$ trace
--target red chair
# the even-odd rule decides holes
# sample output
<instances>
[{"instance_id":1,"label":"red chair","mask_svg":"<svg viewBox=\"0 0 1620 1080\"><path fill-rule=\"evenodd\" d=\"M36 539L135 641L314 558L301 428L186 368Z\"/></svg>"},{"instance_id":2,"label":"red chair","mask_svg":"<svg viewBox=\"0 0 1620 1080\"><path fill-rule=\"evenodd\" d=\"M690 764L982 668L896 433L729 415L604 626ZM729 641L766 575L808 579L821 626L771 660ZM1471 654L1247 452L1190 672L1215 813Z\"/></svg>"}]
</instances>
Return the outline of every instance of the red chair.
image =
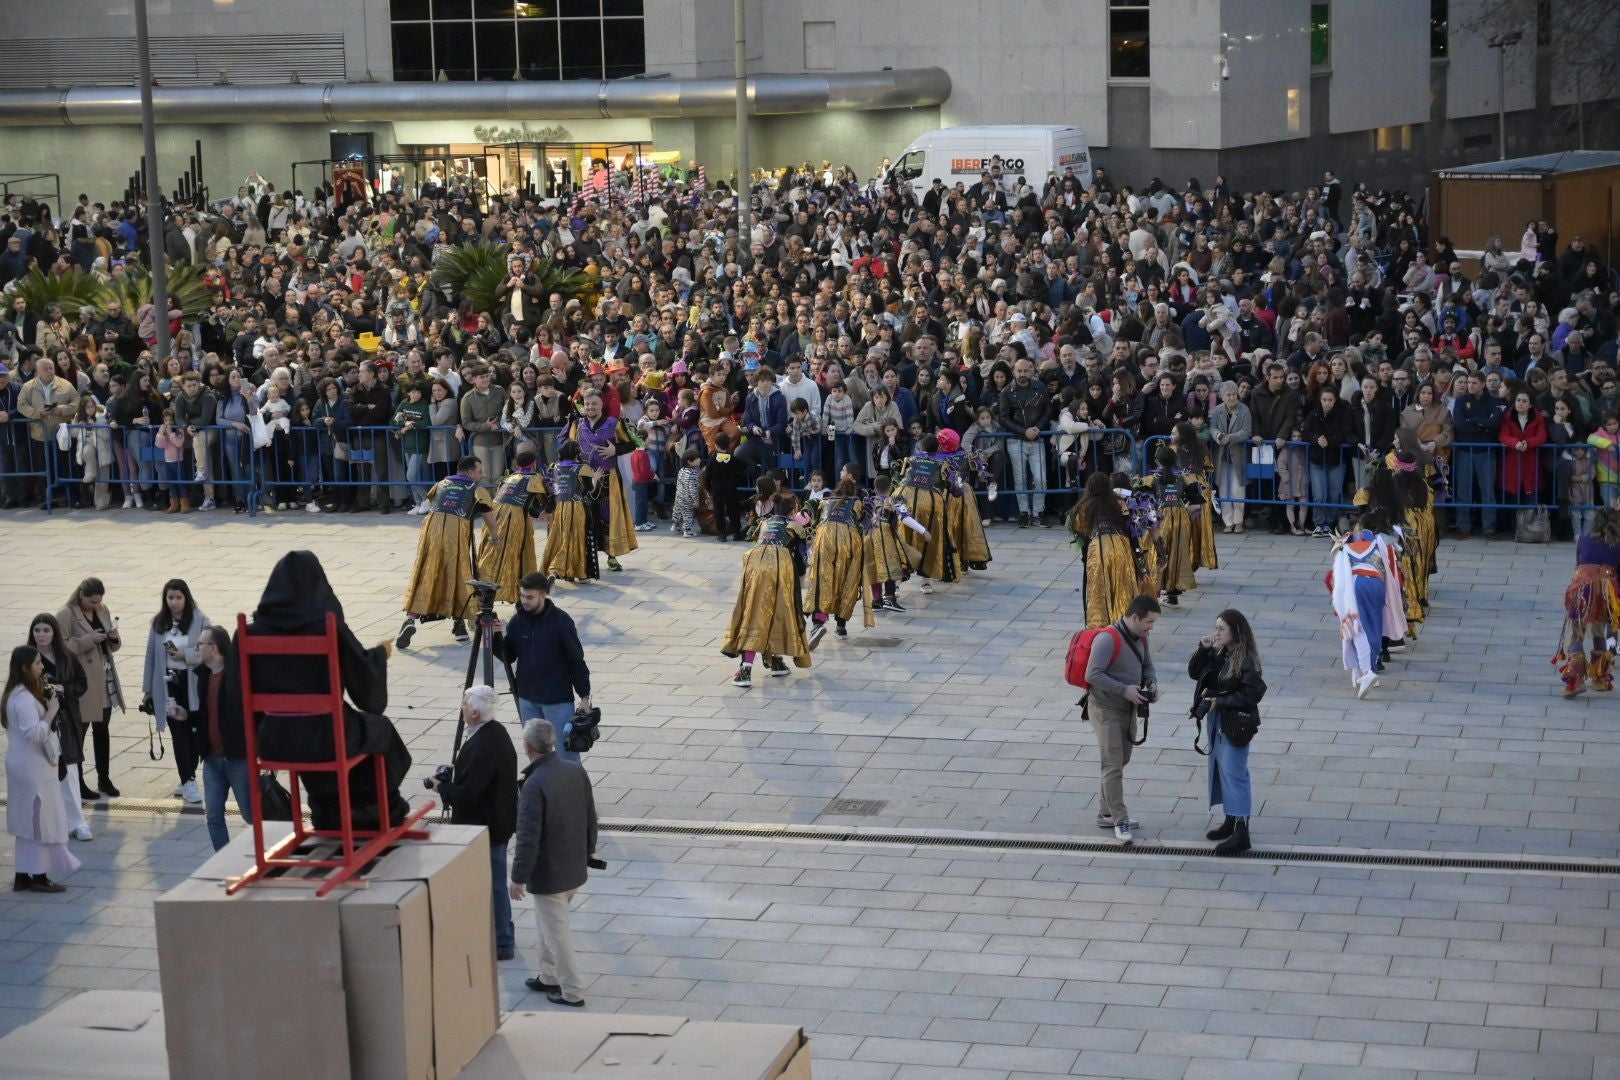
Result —
<instances>
[{"instance_id":1,"label":"red chair","mask_svg":"<svg viewBox=\"0 0 1620 1080\"><path fill-rule=\"evenodd\" d=\"M320 877L279 879L317 885L316 897L323 897L337 886L352 879L386 848L402 839L426 839L428 832L412 828L436 805L430 800L396 825L390 825L384 755L348 752L336 615L327 613L324 635L250 635L245 615L238 613L237 646L243 695L243 713L254 837L255 867L228 884L227 895L264 878L271 870L308 869L336 871ZM257 727L261 715L311 717L330 717L334 750L333 760L324 762L267 761L260 757ZM324 693L292 694L256 693L251 674L251 661L257 657L285 657L316 656L326 659L329 690ZM267 850L265 845L259 776L264 771L289 773L293 834ZM341 827L319 831L305 827L298 777L306 773L336 773ZM350 795L350 770L369 759L375 771L380 828L373 830L355 830ZM339 840L339 850L332 858L291 854L311 839Z\"/></svg>"}]
</instances>

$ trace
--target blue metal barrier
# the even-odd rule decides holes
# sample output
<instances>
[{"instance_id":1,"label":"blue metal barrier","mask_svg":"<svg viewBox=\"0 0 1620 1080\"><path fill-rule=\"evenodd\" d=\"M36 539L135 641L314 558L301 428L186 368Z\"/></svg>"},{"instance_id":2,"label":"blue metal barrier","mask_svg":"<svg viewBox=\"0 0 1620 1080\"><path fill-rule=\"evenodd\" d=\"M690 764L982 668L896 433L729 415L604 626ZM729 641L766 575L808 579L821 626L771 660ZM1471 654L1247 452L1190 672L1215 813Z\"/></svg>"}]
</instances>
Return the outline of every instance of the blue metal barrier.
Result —
<instances>
[{"instance_id":1,"label":"blue metal barrier","mask_svg":"<svg viewBox=\"0 0 1620 1080\"><path fill-rule=\"evenodd\" d=\"M47 453L47 443L33 438L30 428L37 425L14 414L0 426L0 501L22 503L29 501L29 490L37 485L44 486L47 510L50 498L49 481L49 466L51 454Z\"/></svg>"}]
</instances>

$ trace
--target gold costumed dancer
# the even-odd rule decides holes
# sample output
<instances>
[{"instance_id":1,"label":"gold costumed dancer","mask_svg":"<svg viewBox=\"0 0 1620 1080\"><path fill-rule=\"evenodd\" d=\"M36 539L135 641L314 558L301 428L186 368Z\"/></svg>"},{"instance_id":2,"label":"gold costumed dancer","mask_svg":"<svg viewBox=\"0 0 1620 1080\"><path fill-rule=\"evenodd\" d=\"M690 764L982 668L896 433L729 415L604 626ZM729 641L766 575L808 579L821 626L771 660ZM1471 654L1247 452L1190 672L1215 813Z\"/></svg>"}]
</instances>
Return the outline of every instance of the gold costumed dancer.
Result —
<instances>
[{"instance_id":1,"label":"gold costumed dancer","mask_svg":"<svg viewBox=\"0 0 1620 1080\"><path fill-rule=\"evenodd\" d=\"M1202 507L1203 503L1198 484L1191 474L1178 467L1176 450L1162 445L1155 455L1158 467L1144 479L1143 486L1159 499L1159 528L1158 545L1161 557L1157 593L1161 601L1175 607L1179 603L1179 594L1197 587L1194 572L1196 529L1190 510L1195 505Z\"/></svg>"},{"instance_id":2,"label":"gold costumed dancer","mask_svg":"<svg viewBox=\"0 0 1620 1080\"><path fill-rule=\"evenodd\" d=\"M474 518L483 517L485 546L501 543L489 499L482 488L483 466L477 456L467 455L458 460L456 473L435 484L428 492L429 507L419 533L418 551L404 602L407 615L394 643L398 649L407 648L414 634L417 622L453 618L452 634L459 643L469 640L464 619L473 594L466 582L476 577L473 553Z\"/></svg>"},{"instance_id":3,"label":"gold costumed dancer","mask_svg":"<svg viewBox=\"0 0 1620 1080\"><path fill-rule=\"evenodd\" d=\"M1084 587L1085 627L1092 628L1107 626L1123 617L1132 600L1140 593L1138 563L1125 504L1113 488L1109 474L1095 471L1087 481L1083 495L1070 515L1069 522L1076 543L1083 548L1085 569Z\"/></svg>"},{"instance_id":4,"label":"gold costumed dancer","mask_svg":"<svg viewBox=\"0 0 1620 1080\"><path fill-rule=\"evenodd\" d=\"M832 495L816 502L816 519L804 589L804 602L813 615L813 638L819 639L829 614L834 618L836 636L847 637L847 623L858 603L862 608L864 626L874 627L871 593L875 583L874 568L866 553L865 532L870 510L856 495L854 481L840 480Z\"/></svg>"},{"instance_id":5,"label":"gold costumed dancer","mask_svg":"<svg viewBox=\"0 0 1620 1080\"><path fill-rule=\"evenodd\" d=\"M905 501L892 493L892 479L879 474L873 481L874 495L864 543L867 559L873 569L874 584L872 590L874 608L881 611L902 612L906 610L898 601L897 590L898 583L907 580L922 557L920 552L910 544L900 530L902 525L927 541L929 533L911 513Z\"/></svg>"},{"instance_id":6,"label":"gold costumed dancer","mask_svg":"<svg viewBox=\"0 0 1620 1080\"><path fill-rule=\"evenodd\" d=\"M1596 509L1590 530L1576 541L1576 572L1564 595L1566 618L1553 664L1557 665L1564 684L1564 698L1573 698L1589 689L1601 692L1612 692L1616 629L1620 619L1620 508L1609 506ZM1590 654L1585 647L1589 638Z\"/></svg>"},{"instance_id":7,"label":"gold costumed dancer","mask_svg":"<svg viewBox=\"0 0 1620 1080\"><path fill-rule=\"evenodd\" d=\"M599 555L606 529L595 509L595 499L605 488L601 474L580 459L580 447L576 441L566 440L559 449L559 460L551 469L546 506L552 512L547 541L539 562L540 570L548 575L575 582L600 578Z\"/></svg>"},{"instance_id":8,"label":"gold costumed dancer","mask_svg":"<svg viewBox=\"0 0 1620 1080\"><path fill-rule=\"evenodd\" d=\"M636 550L638 546L629 505L617 463L618 456L629 453L639 447L628 426L621 420L605 415L601 394L593 389L585 391L582 400L582 415L569 425L564 438L579 445L581 459L607 480L603 496L595 505L595 512L606 530L604 547L608 556L607 569L616 572L622 570L617 557Z\"/></svg>"},{"instance_id":9,"label":"gold costumed dancer","mask_svg":"<svg viewBox=\"0 0 1620 1080\"><path fill-rule=\"evenodd\" d=\"M902 479L896 494L905 501L929 536L920 552L921 557L913 571L923 579L921 590L925 595L932 592L931 579L950 583L958 579L957 553L948 516L946 500L947 482L946 464L938 452L938 442L934 435L925 435L920 442L920 451L902 462L900 472Z\"/></svg>"},{"instance_id":10,"label":"gold costumed dancer","mask_svg":"<svg viewBox=\"0 0 1620 1080\"><path fill-rule=\"evenodd\" d=\"M947 520L958 545L960 562L968 569L984 571L993 560L977 502L976 486L980 479L987 479L990 475L983 457L962 449L959 435L951 428L942 428L936 436L938 446L947 468Z\"/></svg>"},{"instance_id":11,"label":"gold costumed dancer","mask_svg":"<svg viewBox=\"0 0 1620 1080\"><path fill-rule=\"evenodd\" d=\"M795 549L807 539L804 527L792 517L797 508L797 498L790 493L778 494L770 514L755 523L755 546L745 555L734 610L720 649L725 656L742 658L732 683L745 689L752 686L752 667L757 655L762 654L773 678L790 674L782 658L791 655L796 666L807 669L811 665L810 650L799 605Z\"/></svg>"},{"instance_id":12,"label":"gold costumed dancer","mask_svg":"<svg viewBox=\"0 0 1620 1080\"><path fill-rule=\"evenodd\" d=\"M545 479L537 470L537 456L533 448L525 448L516 455L514 471L505 476L494 490L494 507L495 533L486 532L478 551L479 569L482 579L498 584L497 600L510 603L518 602L519 581L537 567L533 522L542 512L546 490ZM492 541L492 536L499 536L499 543Z\"/></svg>"},{"instance_id":13,"label":"gold costumed dancer","mask_svg":"<svg viewBox=\"0 0 1620 1080\"><path fill-rule=\"evenodd\" d=\"M1172 432L1171 442L1176 451L1178 469L1191 473L1197 478L1202 497L1198 502L1189 502L1188 507L1194 528L1193 569L1219 569L1219 563L1215 537L1215 485L1212 481L1213 467L1206 447L1192 424L1184 422L1176 425Z\"/></svg>"}]
</instances>

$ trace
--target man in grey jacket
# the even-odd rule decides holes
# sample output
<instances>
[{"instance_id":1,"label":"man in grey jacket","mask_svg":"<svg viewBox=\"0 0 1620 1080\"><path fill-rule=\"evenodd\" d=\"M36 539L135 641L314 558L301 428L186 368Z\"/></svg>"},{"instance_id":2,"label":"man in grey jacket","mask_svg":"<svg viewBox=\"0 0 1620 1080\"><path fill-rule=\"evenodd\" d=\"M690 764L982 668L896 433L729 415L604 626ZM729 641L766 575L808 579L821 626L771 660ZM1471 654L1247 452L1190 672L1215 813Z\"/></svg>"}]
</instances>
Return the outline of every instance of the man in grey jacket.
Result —
<instances>
[{"instance_id":1,"label":"man in grey jacket","mask_svg":"<svg viewBox=\"0 0 1620 1080\"><path fill-rule=\"evenodd\" d=\"M1141 594L1132 600L1123 617L1094 639L1086 668L1087 693L1085 713L1097 736L1101 761L1101 796L1097 827L1112 830L1119 843L1131 844L1136 823L1129 819L1123 793L1123 770L1130 760L1138 710L1160 698L1147 638L1161 611L1156 598Z\"/></svg>"},{"instance_id":2,"label":"man in grey jacket","mask_svg":"<svg viewBox=\"0 0 1620 1080\"><path fill-rule=\"evenodd\" d=\"M545 993L551 1003L583 1008L581 978L573 945L569 908L570 900L587 879L589 861L596 849L598 824L590 781L582 765L559 757L554 726L542 717L525 723L522 740L530 763L523 771L518 801L515 851L512 862L510 896L515 902L523 899L526 891L533 894L539 937L539 974L524 981L529 990Z\"/></svg>"},{"instance_id":3,"label":"man in grey jacket","mask_svg":"<svg viewBox=\"0 0 1620 1080\"><path fill-rule=\"evenodd\" d=\"M210 469L217 432L213 429L217 424L217 400L211 391L203 387L201 373L189 369L182 374L180 392L175 395L172 402L176 426L186 433L192 453L195 473L203 481L203 500L199 509L212 511L215 507L215 492Z\"/></svg>"},{"instance_id":4,"label":"man in grey jacket","mask_svg":"<svg viewBox=\"0 0 1620 1080\"><path fill-rule=\"evenodd\" d=\"M505 473L504 445L507 434L499 426L506 395L492 386L492 370L480 364L471 368L472 388L461 397L459 404L459 424L456 434L458 441L470 438L472 452L484 463L485 487L493 487Z\"/></svg>"}]
</instances>

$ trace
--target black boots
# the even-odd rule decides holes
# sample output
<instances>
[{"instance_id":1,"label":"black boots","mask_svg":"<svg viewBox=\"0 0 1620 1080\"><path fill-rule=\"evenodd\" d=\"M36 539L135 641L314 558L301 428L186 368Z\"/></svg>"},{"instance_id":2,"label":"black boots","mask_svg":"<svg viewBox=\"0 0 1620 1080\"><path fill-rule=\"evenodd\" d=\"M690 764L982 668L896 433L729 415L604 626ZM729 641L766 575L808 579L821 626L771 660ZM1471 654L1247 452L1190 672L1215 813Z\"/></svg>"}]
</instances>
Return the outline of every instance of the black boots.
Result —
<instances>
[{"instance_id":1,"label":"black boots","mask_svg":"<svg viewBox=\"0 0 1620 1080\"><path fill-rule=\"evenodd\" d=\"M1228 820L1234 822L1234 826L1229 837L1221 841L1214 850L1216 855L1227 856L1239 854L1250 849L1251 845L1247 819L1242 818Z\"/></svg>"},{"instance_id":2,"label":"black boots","mask_svg":"<svg viewBox=\"0 0 1620 1080\"><path fill-rule=\"evenodd\" d=\"M1206 833L1206 838L1211 841L1225 840L1233 834L1234 828L1238 819L1228 815L1222 824Z\"/></svg>"},{"instance_id":3,"label":"black boots","mask_svg":"<svg viewBox=\"0 0 1620 1080\"><path fill-rule=\"evenodd\" d=\"M118 797L120 793L110 778L110 731L108 723L91 723L90 728L94 763L98 779L97 787L100 793L113 797Z\"/></svg>"}]
</instances>

